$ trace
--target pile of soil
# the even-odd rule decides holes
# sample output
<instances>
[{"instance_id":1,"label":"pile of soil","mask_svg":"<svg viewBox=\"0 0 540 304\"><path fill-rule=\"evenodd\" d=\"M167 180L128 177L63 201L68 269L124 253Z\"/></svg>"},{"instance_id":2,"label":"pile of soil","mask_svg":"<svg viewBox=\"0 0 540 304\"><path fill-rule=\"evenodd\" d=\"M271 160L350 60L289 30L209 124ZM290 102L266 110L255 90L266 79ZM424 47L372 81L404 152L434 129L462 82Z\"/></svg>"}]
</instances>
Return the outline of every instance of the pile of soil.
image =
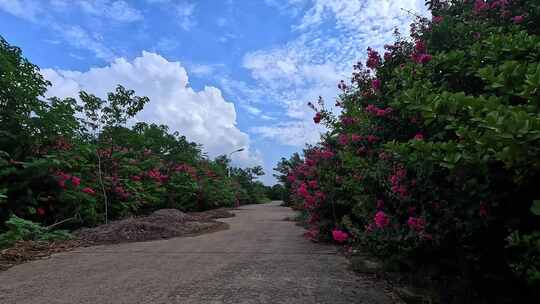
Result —
<instances>
[{"instance_id":1,"label":"pile of soil","mask_svg":"<svg viewBox=\"0 0 540 304\"><path fill-rule=\"evenodd\" d=\"M187 214L175 209L161 209L147 216L130 218L111 222L107 224L98 226L93 228L85 228L75 232L76 236L85 243L90 245L145 241L183 236L194 235L206 232L210 232L227 228L227 224L212 220L223 216L218 215L233 216L235 215L225 210L219 211L213 210L197 213Z\"/></svg>"},{"instance_id":2,"label":"pile of soil","mask_svg":"<svg viewBox=\"0 0 540 304\"><path fill-rule=\"evenodd\" d=\"M127 218L91 228L83 228L74 232L76 238L72 240L44 242L28 241L19 241L14 246L0 251L0 272L13 266L31 260L45 258L55 253L69 251L78 247L129 242L137 242L185 236L192 236L227 229L229 225L214 219L231 217L235 216L229 209L221 208L202 212L184 213L175 209L161 209L147 216Z\"/></svg>"},{"instance_id":3,"label":"pile of soil","mask_svg":"<svg viewBox=\"0 0 540 304\"><path fill-rule=\"evenodd\" d=\"M202 212L193 212L189 213L193 220L198 221L207 221L220 218L227 218L236 216L234 214L230 212L230 209L226 208L218 208L220 209L215 209Z\"/></svg>"},{"instance_id":4,"label":"pile of soil","mask_svg":"<svg viewBox=\"0 0 540 304\"><path fill-rule=\"evenodd\" d=\"M79 240L64 240L62 241L53 241L49 242L41 241L18 241L11 247L0 251L0 271L5 270L15 265L23 263L27 261L48 257L52 254L56 253L69 251L81 246L82 242Z\"/></svg>"}]
</instances>

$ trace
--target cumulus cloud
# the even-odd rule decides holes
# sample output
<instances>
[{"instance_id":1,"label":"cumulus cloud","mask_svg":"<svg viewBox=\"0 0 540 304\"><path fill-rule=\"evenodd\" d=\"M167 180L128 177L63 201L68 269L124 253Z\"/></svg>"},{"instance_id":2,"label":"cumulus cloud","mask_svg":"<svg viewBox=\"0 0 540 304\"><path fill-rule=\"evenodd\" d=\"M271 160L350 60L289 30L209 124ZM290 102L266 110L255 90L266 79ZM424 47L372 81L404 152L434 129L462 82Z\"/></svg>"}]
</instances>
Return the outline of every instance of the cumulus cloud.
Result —
<instances>
[{"instance_id":1,"label":"cumulus cloud","mask_svg":"<svg viewBox=\"0 0 540 304\"><path fill-rule=\"evenodd\" d=\"M207 86L197 92L190 87L187 72L179 62L172 62L155 53L143 52L141 56L129 61L123 58L115 59L109 66L92 68L86 72L48 69L42 69L43 76L53 83L47 95L61 97L76 96L81 89L105 98L107 92L112 91L117 83L134 90L139 95L149 97L151 101L142 112L137 115L136 120L168 125L174 131L178 131L190 140L203 144L205 151L212 157L227 153L240 147L245 147L245 151L235 154L233 158L235 163L246 166L260 164L262 157L258 151L249 151L250 140L247 134L239 130L236 124L236 112L234 104L226 101L218 88Z\"/></svg>"}]
</instances>

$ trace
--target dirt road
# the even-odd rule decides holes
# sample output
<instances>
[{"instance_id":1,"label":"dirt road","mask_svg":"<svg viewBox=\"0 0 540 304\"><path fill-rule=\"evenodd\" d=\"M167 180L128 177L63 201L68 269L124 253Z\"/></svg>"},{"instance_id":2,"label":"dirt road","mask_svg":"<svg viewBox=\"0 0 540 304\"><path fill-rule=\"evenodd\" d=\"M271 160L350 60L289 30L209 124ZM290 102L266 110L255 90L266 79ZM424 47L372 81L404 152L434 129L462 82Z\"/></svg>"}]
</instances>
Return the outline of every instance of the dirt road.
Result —
<instances>
[{"instance_id":1,"label":"dirt road","mask_svg":"<svg viewBox=\"0 0 540 304\"><path fill-rule=\"evenodd\" d=\"M271 204L244 206L236 212L236 217L220 220L229 223L231 229L198 236L147 242L83 248L70 252L54 255L50 259L36 261L16 266L0 274L0 304L64 303L69 304L86 303L90 304L111 303L207 303L211 304L224 303L238 304L265 303L333 303L392 303L379 288L375 287L367 280L357 277L348 270L346 258L336 255L336 250L333 246L314 244L302 238L303 229L284 219L295 214L275 202Z\"/></svg>"}]
</instances>

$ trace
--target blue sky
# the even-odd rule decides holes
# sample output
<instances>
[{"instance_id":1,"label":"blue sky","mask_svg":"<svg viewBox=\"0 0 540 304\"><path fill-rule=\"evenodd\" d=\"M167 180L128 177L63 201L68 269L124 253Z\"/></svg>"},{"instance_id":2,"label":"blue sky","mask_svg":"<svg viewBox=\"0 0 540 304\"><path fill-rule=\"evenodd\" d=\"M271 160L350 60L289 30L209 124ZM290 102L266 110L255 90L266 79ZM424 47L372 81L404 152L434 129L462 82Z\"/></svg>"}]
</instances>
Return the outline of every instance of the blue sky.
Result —
<instances>
[{"instance_id":1,"label":"blue sky","mask_svg":"<svg viewBox=\"0 0 540 304\"><path fill-rule=\"evenodd\" d=\"M149 96L152 100L136 119L166 124L202 145L211 157L245 146L245 151L234 154L233 163L240 166L263 165L267 175L261 179L268 184L273 183L272 168L279 159L301 150L306 142L315 143L324 130L312 122L313 113L305 104L322 96L332 106L338 92L336 86L340 79L349 80L352 64L365 58L365 51L368 46L382 49L383 44L393 42L392 33L396 27L405 35L412 17L407 11L428 15L422 0L186 0L0 0L0 34L12 44L22 48L25 56L42 68L42 74L53 83L48 95L61 97L74 96L81 89L103 96L117 84L125 85L141 95Z\"/></svg>"}]
</instances>

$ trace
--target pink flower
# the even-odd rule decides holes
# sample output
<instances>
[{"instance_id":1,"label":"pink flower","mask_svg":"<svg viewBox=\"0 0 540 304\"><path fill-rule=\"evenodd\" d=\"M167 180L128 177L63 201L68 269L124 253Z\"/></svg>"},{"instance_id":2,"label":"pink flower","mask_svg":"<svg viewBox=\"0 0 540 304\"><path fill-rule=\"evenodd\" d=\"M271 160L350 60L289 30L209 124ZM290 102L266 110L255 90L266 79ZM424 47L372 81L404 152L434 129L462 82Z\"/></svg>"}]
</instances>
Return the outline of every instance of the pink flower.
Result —
<instances>
[{"instance_id":1,"label":"pink flower","mask_svg":"<svg viewBox=\"0 0 540 304\"><path fill-rule=\"evenodd\" d=\"M444 19L444 17L442 16L433 16L432 18L432 22L437 24L442 22Z\"/></svg>"},{"instance_id":2,"label":"pink flower","mask_svg":"<svg viewBox=\"0 0 540 304\"><path fill-rule=\"evenodd\" d=\"M307 189L307 187L305 183L301 183L297 190L297 195L304 198L310 195Z\"/></svg>"},{"instance_id":3,"label":"pink flower","mask_svg":"<svg viewBox=\"0 0 540 304\"><path fill-rule=\"evenodd\" d=\"M321 157L321 158L325 159L329 159L333 157L334 155L335 154L331 151L329 150L326 150L322 151L320 155Z\"/></svg>"},{"instance_id":4,"label":"pink flower","mask_svg":"<svg viewBox=\"0 0 540 304\"><path fill-rule=\"evenodd\" d=\"M416 53L423 54L425 54L427 49L424 41L420 40L417 40L415 44L415 49Z\"/></svg>"},{"instance_id":5,"label":"pink flower","mask_svg":"<svg viewBox=\"0 0 540 304\"><path fill-rule=\"evenodd\" d=\"M475 4L474 5L474 12L477 14L481 12L489 9L490 7L488 3L487 3L483 0L476 0Z\"/></svg>"},{"instance_id":6,"label":"pink flower","mask_svg":"<svg viewBox=\"0 0 540 304\"><path fill-rule=\"evenodd\" d=\"M381 64L381 58L378 52L370 48L368 48L368 58L366 64L366 66L372 69L374 69L378 68Z\"/></svg>"},{"instance_id":7,"label":"pink flower","mask_svg":"<svg viewBox=\"0 0 540 304\"><path fill-rule=\"evenodd\" d=\"M378 228L382 229L388 225L390 221L388 216L382 211L378 211L375 215L375 223Z\"/></svg>"},{"instance_id":8,"label":"pink flower","mask_svg":"<svg viewBox=\"0 0 540 304\"><path fill-rule=\"evenodd\" d=\"M428 54L423 54L420 59L420 63L424 64L427 63L432 60L432 55Z\"/></svg>"},{"instance_id":9,"label":"pink flower","mask_svg":"<svg viewBox=\"0 0 540 304\"><path fill-rule=\"evenodd\" d=\"M72 184L76 187L78 187L80 185L81 179L75 176L72 176L71 179Z\"/></svg>"},{"instance_id":10,"label":"pink flower","mask_svg":"<svg viewBox=\"0 0 540 304\"><path fill-rule=\"evenodd\" d=\"M378 79L373 79L371 85L372 83L372 87L375 91L379 91L381 86L381 81Z\"/></svg>"},{"instance_id":11,"label":"pink flower","mask_svg":"<svg viewBox=\"0 0 540 304\"><path fill-rule=\"evenodd\" d=\"M70 179L71 179L71 175L65 173L61 171L56 173L56 177L58 178L58 183L60 187L64 188L66 187L65 182Z\"/></svg>"},{"instance_id":12,"label":"pink flower","mask_svg":"<svg viewBox=\"0 0 540 304\"><path fill-rule=\"evenodd\" d=\"M342 118L341 116L341 121L343 125L347 126L352 125L358 121L355 118L347 116L343 116Z\"/></svg>"},{"instance_id":13,"label":"pink flower","mask_svg":"<svg viewBox=\"0 0 540 304\"><path fill-rule=\"evenodd\" d=\"M313 241L317 240L317 239L319 235L319 230L316 228L312 228L308 230L304 235L308 240L312 240Z\"/></svg>"},{"instance_id":14,"label":"pink flower","mask_svg":"<svg viewBox=\"0 0 540 304\"><path fill-rule=\"evenodd\" d=\"M140 181L141 180L141 176L137 175L135 175L130 178L134 181Z\"/></svg>"},{"instance_id":15,"label":"pink flower","mask_svg":"<svg viewBox=\"0 0 540 304\"><path fill-rule=\"evenodd\" d=\"M86 187L82 189L82 192L92 195L96 193L95 192L92 188Z\"/></svg>"},{"instance_id":16,"label":"pink flower","mask_svg":"<svg viewBox=\"0 0 540 304\"><path fill-rule=\"evenodd\" d=\"M334 229L332 232L332 234L333 238L336 242L341 243L345 242L349 237L349 236L347 233L337 229Z\"/></svg>"},{"instance_id":17,"label":"pink flower","mask_svg":"<svg viewBox=\"0 0 540 304\"><path fill-rule=\"evenodd\" d=\"M291 174L290 173L287 177L288 182L293 183L295 180L296 182L296 176L295 176Z\"/></svg>"},{"instance_id":18,"label":"pink flower","mask_svg":"<svg viewBox=\"0 0 540 304\"><path fill-rule=\"evenodd\" d=\"M523 15L518 15L520 16L516 16L511 19L515 24L519 24L523 22L525 18Z\"/></svg>"},{"instance_id":19,"label":"pink flower","mask_svg":"<svg viewBox=\"0 0 540 304\"><path fill-rule=\"evenodd\" d=\"M345 134L341 134L340 136L339 134L338 141L340 145L347 145L349 142L348 136Z\"/></svg>"},{"instance_id":20,"label":"pink flower","mask_svg":"<svg viewBox=\"0 0 540 304\"><path fill-rule=\"evenodd\" d=\"M417 133L414 137L415 140L423 140L424 138L424 137L421 133Z\"/></svg>"},{"instance_id":21,"label":"pink flower","mask_svg":"<svg viewBox=\"0 0 540 304\"><path fill-rule=\"evenodd\" d=\"M316 124L320 123L321 119L322 118L321 113L317 112L314 117L313 120Z\"/></svg>"},{"instance_id":22,"label":"pink flower","mask_svg":"<svg viewBox=\"0 0 540 304\"><path fill-rule=\"evenodd\" d=\"M360 135L356 134L352 134L351 137L351 142L356 143L362 140L363 137Z\"/></svg>"},{"instance_id":23,"label":"pink flower","mask_svg":"<svg viewBox=\"0 0 540 304\"><path fill-rule=\"evenodd\" d=\"M377 200L377 209L381 209L384 208L384 201L382 200Z\"/></svg>"},{"instance_id":24,"label":"pink flower","mask_svg":"<svg viewBox=\"0 0 540 304\"><path fill-rule=\"evenodd\" d=\"M308 194L304 196L305 201L304 206L307 209L314 208L316 204L316 198L308 193Z\"/></svg>"},{"instance_id":25,"label":"pink flower","mask_svg":"<svg viewBox=\"0 0 540 304\"><path fill-rule=\"evenodd\" d=\"M44 208L43 208L40 207L36 209L38 216L42 217L42 216L46 215L44 214L46 213Z\"/></svg>"},{"instance_id":26,"label":"pink flower","mask_svg":"<svg viewBox=\"0 0 540 304\"><path fill-rule=\"evenodd\" d=\"M377 141L380 139L376 136L372 135L369 135L365 138L367 138L368 142L372 143Z\"/></svg>"},{"instance_id":27,"label":"pink flower","mask_svg":"<svg viewBox=\"0 0 540 304\"><path fill-rule=\"evenodd\" d=\"M308 184L309 188L315 189L318 188L318 184L317 181L313 180L311 181L309 181Z\"/></svg>"},{"instance_id":28,"label":"pink flower","mask_svg":"<svg viewBox=\"0 0 540 304\"><path fill-rule=\"evenodd\" d=\"M417 232L420 232L424 230L425 224L425 220L421 218L411 217L410 216L406 224L410 227L409 228Z\"/></svg>"}]
</instances>

